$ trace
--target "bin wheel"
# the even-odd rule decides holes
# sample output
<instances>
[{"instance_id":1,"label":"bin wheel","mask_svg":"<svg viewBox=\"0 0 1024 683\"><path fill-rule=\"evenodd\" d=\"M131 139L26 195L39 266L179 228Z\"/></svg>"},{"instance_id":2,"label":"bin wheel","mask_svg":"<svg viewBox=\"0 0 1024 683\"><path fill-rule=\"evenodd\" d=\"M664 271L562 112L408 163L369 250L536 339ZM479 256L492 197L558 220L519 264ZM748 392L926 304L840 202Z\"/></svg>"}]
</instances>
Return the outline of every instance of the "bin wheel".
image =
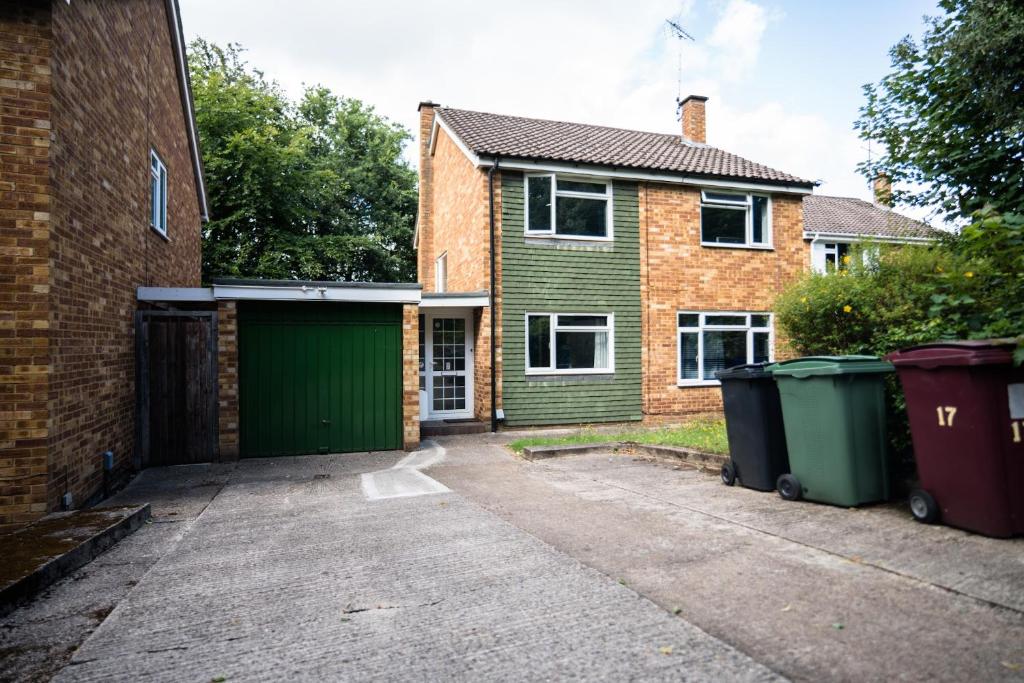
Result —
<instances>
[{"instance_id":1,"label":"bin wheel","mask_svg":"<svg viewBox=\"0 0 1024 683\"><path fill-rule=\"evenodd\" d=\"M802 499L802 488L798 479L793 474L782 474L777 481L777 489L779 494L784 500L795 501Z\"/></svg>"},{"instance_id":2,"label":"bin wheel","mask_svg":"<svg viewBox=\"0 0 1024 683\"><path fill-rule=\"evenodd\" d=\"M912 514L917 521L930 524L939 520L940 510L933 496L925 490L919 489L914 489L909 496L909 504Z\"/></svg>"},{"instance_id":3,"label":"bin wheel","mask_svg":"<svg viewBox=\"0 0 1024 683\"><path fill-rule=\"evenodd\" d=\"M728 486L734 486L736 479L736 472L735 467L731 461L724 464L721 469L721 478L723 483Z\"/></svg>"}]
</instances>

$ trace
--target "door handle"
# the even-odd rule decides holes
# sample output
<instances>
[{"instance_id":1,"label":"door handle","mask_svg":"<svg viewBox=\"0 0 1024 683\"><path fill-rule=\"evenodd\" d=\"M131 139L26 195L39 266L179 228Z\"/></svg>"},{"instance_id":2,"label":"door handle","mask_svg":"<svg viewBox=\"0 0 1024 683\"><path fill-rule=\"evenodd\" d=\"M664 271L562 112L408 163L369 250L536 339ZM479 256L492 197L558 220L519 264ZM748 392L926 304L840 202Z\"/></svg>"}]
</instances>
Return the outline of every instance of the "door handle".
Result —
<instances>
[{"instance_id":1,"label":"door handle","mask_svg":"<svg viewBox=\"0 0 1024 683\"><path fill-rule=\"evenodd\" d=\"M327 425L331 424L331 421L327 419L322 419L321 422L322 424Z\"/></svg>"}]
</instances>

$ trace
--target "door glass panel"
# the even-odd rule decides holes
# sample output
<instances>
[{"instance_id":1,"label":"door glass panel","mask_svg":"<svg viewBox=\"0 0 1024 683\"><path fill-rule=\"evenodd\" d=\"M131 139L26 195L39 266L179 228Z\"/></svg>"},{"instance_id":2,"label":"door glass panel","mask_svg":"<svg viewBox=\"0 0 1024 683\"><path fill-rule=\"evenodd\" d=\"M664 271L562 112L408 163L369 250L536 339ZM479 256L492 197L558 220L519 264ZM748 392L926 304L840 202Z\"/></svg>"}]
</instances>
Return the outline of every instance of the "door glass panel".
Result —
<instances>
[{"instance_id":1,"label":"door glass panel","mask_svg":"<svg viewBox=\"0 0 1024 683\"><path fill-rule=\"evenodd\" d=\"M425 380L425 366L426 360L425 345L425 316L420 313L419 318L418 359L419 357L419 389L424 392L426 387Z\"/></svg>"},{"instance_id":2,"label":"door glass panel","mask_svg":"<svg viewBox=\"0 0 1024 683\"><path fill-rule=\"evenodd\" d=\"M438 318L433 320L431 332L432 348L432 360L431 364L433 392L432 401L433 410L437 412L466 410L465 380L466 364L466 324L463 318Z\"/></svg>"}]
</instances>

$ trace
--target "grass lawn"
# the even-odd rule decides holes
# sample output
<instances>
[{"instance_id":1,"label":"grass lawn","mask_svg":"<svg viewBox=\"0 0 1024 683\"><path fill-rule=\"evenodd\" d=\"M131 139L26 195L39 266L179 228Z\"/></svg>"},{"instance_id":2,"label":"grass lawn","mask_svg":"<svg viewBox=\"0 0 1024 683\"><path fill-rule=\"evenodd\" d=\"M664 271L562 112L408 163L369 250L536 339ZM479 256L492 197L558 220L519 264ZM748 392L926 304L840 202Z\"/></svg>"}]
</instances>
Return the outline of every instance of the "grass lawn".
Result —
<instances>
[{"instance_id":1,"label":"grass lawn","mask_svg":"<svg viewBox=\"0 0 1024 683\"><path fill-rule=\"evenodd\" d=\"M590 427L569 435L548 437L532 437L520 439L511 443L510 447L517 452L521 452L524 447L586 444L623 441L659 445L686 447L710 453L729 454L728 445L724 420L701 419L693 421L679 427L647 430L640 429L618 432L598 432Z\"/></svg>"}]
</instances>

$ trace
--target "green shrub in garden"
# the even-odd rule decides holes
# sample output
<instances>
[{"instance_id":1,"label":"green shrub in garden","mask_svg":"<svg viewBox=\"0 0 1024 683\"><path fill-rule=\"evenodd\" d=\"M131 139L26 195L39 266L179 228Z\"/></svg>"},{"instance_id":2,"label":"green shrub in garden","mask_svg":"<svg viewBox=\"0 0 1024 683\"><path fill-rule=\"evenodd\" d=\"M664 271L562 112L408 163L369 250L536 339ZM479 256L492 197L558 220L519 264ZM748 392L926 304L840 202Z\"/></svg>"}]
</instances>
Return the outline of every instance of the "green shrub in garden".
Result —
<instances>
[{"instance_id":1,"label":"green shrub in garden","mask_svg":"<svg viewBox=\"0 0 1024 683\"><path fill-rule=\"evenodd\" d=\"M959 233L931 245L866 245L866 259L856 250L850 255L845 269L825 274L809 273L789 287L776 301L777 321L797 352L807 354L835 354L864 353L880 355L914 344L946 339L971 339L1024 336L1024 216L1012 214L999 215L989 211L975 214L976 221Z\"/></svg>"},{"instance_id":2,"label":"green shrub in garden","mask_svg":"<svg viewBox=\"0 0 1024 683\"><path fill-rule=\"evenodd\" d=\"M1016 361L1024 361L1024 216L1013 214L1000 215L989 210L976 213L974 222L960 233L929 245L867 245L851 253L843 269L825 274L809 273L794 283L775 301L776 321L796 352L804 355L883 354L909 346L946 339L1019 338ZM902 393L896 379L891 377L887 399L890 416L890 440L896 454L910 463L910 441Z\"/></svg>"}]
</instances>

